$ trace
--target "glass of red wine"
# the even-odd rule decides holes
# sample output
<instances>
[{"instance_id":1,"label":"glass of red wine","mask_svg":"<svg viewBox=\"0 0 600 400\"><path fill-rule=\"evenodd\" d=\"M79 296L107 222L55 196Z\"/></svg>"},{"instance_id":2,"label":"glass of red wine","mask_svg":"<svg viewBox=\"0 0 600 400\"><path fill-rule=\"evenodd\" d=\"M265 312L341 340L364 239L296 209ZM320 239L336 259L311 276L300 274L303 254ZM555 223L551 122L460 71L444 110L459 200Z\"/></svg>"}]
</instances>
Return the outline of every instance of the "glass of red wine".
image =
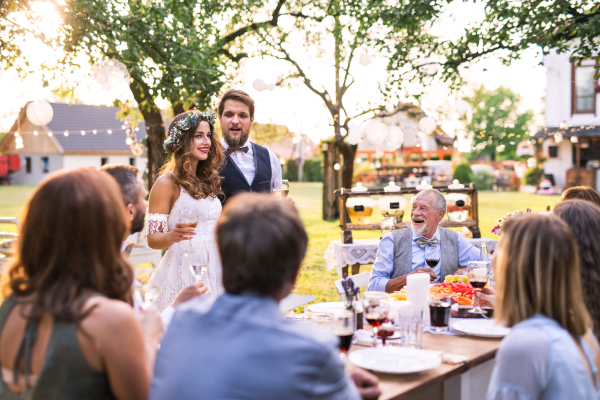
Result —
<instances>
[{"instance_id":1,"label":"glass of red wine","mask_svg":"<svg viewBox=\"0 0 600 400\"><path fill-rule=\"evenodd\" d=\"M368 291L364 293L363 299L364 313L367 322L373 327L373 341L375 348L377 345L377 340L379 328L383 322L387 319L390 308L387 292Z\"/></svg>"},{"instance_id":2,"label":"glass of red wine","mask_svg":"<svg viewBox=\"0 0 600 400\"><path fill-rule=\"evenodd\" d=\"M485 315L487 313L480 307L479 294L483 288L484 288L488 281L490 273L490 263L483 261L469 261L467 268L467 276L469 277L470 283L474 289L474 302L473 309L468 311L469 313Z\"/></svg>"},{"instance_id":3,"label":"glass of red wine","mask_svg":"<svg viewBox=\"0 0 600 400\"><path fill-rule=\"evenodd\" d=\"M345 310L343 311L334 313L332 316L331 327L332 332L339 337L340 341L339 345L340 349L340 355L343 360L351 345L355 327L356 326L355 319L355 313L351 310Z\"/></svg>"},{"instance_id":4,"label":"glass of red wine","mask_svg":"<svg viewBox=\"0 0 600 400\"><path fill-rule=\"evenodd\" d=\"M427 265L432 269L437 266L440 260L440 246L430 246L428 244L425 248L425 260Z\"/></svg>"}]
</instances>

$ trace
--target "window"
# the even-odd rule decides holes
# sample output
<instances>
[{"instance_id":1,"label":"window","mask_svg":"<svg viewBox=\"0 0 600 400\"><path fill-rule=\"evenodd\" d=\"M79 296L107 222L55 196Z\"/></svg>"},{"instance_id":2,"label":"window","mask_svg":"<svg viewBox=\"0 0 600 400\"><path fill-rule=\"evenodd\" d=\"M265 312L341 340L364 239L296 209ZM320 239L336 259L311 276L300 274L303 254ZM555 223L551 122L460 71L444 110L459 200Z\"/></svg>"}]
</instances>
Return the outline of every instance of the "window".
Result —
<instances>
[{"instance_id":1,"label":"window","mask_svg":"<svg viewBox=\"0 0 600 400\"><path fill-rule=\"evenodd\" d=\"M101 158L101 166L103 166L107 164L108 162L108 158Z\"/></svg>"},{"instance_id":2,"label":"window","mask_svg":"<svg viewBox=\"0 0 600 400\"><path fill-rule=\"evenodd\" d=\"M549 154L549 158L558 158L558 146L549 146L548 149Z\"/></svg>"},{"instance_id":3,"label":"window","mask_svg":"<svg viewBox=\"0 0 600 400\"><path fill-rule=\"evenodd\" d=\"M575 61L572 65L572 114L581 113L595 113L596 107L596 97L597 81L594 80L594 72L595 74L597 64L595 60L584 60L579 67Z\"/></svg>"},{"instance_id":4,"label":"window","mask_svg":"<svg viewBox=\"0 0 600 400\"><path fill-rule=\"evenodd\" d=\"M47 157L42 157L41 160L42 171L43 173L47 173L50 171L49 166L49 158Z\"/></svg>"},{"instance_id":5,"label":"window","mask_svg":"<svg viewBox=\"0 0 600 400\"><path fill-rule=\"evenodd\" d=\"M129 158L129 163L131 166L135 166L135 158Z\"/></svg>"},{"instance_id":6,"label":"window","mask_svg":"<svg viewBox=\"0 0 600 400\"><path fill-rule=\"evenodd\" d=\"M31 157L25 157L25 169L27 174L30 174L31 172L31 168L32 166L31 161Z\"/></svg>"}]
</instances>

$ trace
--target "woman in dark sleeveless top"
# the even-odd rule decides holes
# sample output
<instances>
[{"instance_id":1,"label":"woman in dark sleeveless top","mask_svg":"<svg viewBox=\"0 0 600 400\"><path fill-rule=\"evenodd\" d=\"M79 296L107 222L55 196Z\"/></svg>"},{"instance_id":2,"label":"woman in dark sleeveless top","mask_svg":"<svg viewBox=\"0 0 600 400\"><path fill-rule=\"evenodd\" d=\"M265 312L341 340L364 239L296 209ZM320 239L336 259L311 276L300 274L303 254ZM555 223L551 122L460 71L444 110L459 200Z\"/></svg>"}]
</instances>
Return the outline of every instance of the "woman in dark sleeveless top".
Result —
<instances>
[{"instance_id":1,"label":"woman in dark sleeveless top","mask_svg":"<svg viewBox=\"0 0 600 400\"><path fill-rule=\"evenodd\" d=\"M132 270L120 253L121 244L129 229L121 194L116 183L108 174L89 169L56 173L41 185L27 204L16 260L10 269L8 282L4 288L5 299L0 308L0 399L63 400L146 399L158 340L161 333L154 313L144 312L139 322L135 319L131 304Z\"/></svg>"}]
</instances>

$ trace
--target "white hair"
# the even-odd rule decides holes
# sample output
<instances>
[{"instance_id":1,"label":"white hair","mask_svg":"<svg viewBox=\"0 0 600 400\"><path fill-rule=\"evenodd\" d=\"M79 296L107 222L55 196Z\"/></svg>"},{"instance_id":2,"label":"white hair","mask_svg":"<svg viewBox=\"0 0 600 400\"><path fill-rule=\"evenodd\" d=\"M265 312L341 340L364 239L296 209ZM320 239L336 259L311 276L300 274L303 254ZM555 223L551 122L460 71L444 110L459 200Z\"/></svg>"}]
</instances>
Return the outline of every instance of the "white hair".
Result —
<instances>
[{"instance_id":1,"label":"white hair","mask_svg":"<svg viewBox=\"0 0 600 400\"><path fill-rule=\"evenodd\" d=\"M415 200L420 196L430 194L433 196L433 206L435 210L435 211L439 211L444 210L442 211L446 212L446 206L447 208L446 200L442 193L435 189L425 189L420 192L416 195Z\"/></svg>"}]
</instances>

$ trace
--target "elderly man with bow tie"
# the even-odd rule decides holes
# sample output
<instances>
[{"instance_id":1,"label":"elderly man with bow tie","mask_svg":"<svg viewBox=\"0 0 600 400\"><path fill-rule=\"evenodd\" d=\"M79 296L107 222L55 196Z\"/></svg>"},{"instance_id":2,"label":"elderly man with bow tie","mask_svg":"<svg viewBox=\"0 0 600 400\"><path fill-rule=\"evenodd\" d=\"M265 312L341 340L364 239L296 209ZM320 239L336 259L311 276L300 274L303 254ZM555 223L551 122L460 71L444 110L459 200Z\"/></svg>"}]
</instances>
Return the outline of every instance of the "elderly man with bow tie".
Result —
<instances>
[{"instance_id":1,"label":"elderly man with bow tie","mask_svg":"<svg viewBox=\"0 0 600 400\"><path fill-rule=\"evenodd\" d=\"M408 275L416 273L426 273L430 275L431 281L443 282L446 275L455 274L459 268L465 267L469 261L479 261L479 249L473 246L456 231L438 227L446 212L446 200L440 192L434 189L420 191L415 198L411 212L411 228L394 231L385 235L379 243L378 254L372 269L368 290L391 292L399 290L406 285ZM435 247L439 247L439 261L432 270L426 263L426 252L431 252Z\"/></svg>"}]
</instances>

